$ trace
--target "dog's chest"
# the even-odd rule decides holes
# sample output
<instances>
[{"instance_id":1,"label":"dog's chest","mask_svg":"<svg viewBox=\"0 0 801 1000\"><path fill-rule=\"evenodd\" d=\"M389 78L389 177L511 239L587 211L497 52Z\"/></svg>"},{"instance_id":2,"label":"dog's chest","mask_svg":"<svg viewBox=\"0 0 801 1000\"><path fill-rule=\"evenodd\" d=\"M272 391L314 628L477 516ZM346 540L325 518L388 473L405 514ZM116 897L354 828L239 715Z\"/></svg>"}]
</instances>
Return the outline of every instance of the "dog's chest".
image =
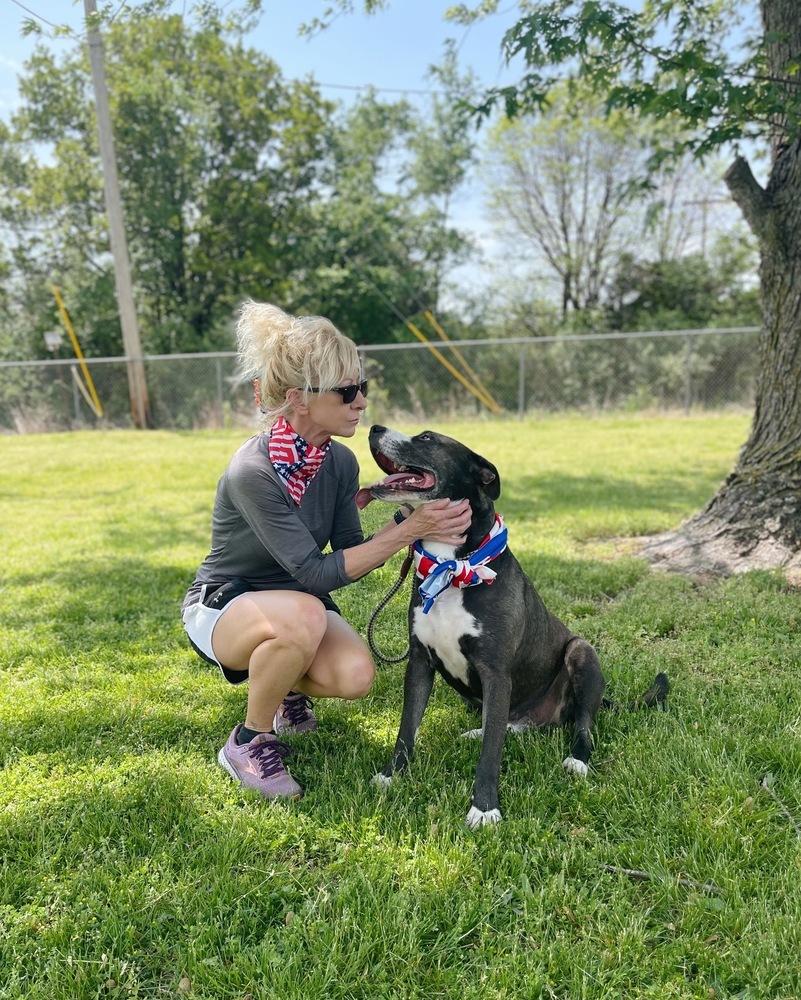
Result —
<instances>
[{"instance_id":1,"label":"dog's chest","mask_svg":"<svg viewBox=\"0 0 801 1000\"><path fill-rule=\"evenodd\" d=\"M465 636L479 636L483 630L474 616L465 609L462 589L450 587L438 596L428 613L424 614L421 606L414 609L412 620L412 629L416 637L436 655L449 675L469 686L468 671L468 662L460 647L460 639Z\"/></svg>"}]
</instances>

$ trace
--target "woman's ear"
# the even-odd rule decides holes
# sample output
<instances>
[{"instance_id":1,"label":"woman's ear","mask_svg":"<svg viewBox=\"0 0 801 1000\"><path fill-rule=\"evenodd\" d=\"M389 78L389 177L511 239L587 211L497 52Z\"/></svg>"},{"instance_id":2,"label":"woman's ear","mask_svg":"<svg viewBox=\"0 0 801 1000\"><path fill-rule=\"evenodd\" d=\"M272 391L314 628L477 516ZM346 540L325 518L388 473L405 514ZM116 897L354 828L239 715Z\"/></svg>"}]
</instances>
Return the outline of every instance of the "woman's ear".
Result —
<instances>
[{"instance_id":1,"label":"woman's ear","mask_svg":"<svg viewBox=\"0 0 801 1000\"><path fill-rule=\"evenodd\" d=\"M309 407L302 390L297 388L289 388L285 394L285 398L294 411L305 415L309 412Z\"/></svg>"}]
</instances>

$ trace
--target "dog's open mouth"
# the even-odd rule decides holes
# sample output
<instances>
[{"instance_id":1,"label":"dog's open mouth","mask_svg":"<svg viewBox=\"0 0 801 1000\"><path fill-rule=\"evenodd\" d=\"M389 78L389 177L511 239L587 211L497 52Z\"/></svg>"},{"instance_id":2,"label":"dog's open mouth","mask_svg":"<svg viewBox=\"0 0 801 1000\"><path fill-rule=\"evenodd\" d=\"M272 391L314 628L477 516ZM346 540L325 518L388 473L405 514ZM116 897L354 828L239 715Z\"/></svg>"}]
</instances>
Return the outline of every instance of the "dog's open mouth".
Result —
<instances>
[{"instance_id":1,"label":"dog's open mouth","mask_svg":"<svg viewBox=\"0 0 801 1000\"><path fill-rule=\"evenodd\" d=\"M436 479L432 472L417 467L397 465L385 455L377 451L373 451L373 457L381 469L389 475L367 488L363 488L358 491L355 498L357 507L363 510L373 499L392 500L395 494L410 494L431 489L436 484Z\"/></svg>"}]
</instances>

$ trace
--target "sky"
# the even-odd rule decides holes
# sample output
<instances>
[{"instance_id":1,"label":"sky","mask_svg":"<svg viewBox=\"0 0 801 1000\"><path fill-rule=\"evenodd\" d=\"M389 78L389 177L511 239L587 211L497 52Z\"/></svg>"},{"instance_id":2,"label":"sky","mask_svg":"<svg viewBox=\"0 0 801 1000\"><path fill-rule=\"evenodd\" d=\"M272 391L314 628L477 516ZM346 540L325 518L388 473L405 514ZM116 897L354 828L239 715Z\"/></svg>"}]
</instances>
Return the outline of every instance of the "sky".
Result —
<instances>
[{"instance_id":1,"label":"sky","mask_svg":"<svg viewBox=\"0 0 801 1000\"><path fill-rule=\"evenodd\" d=\"M328 29L309 38L299 35L299 26L322 16L331 5L328 0L262 0L263 13L257 28L246 39L250 45L274 59L287 79L314 77L326 98L348 102L363 88L373 86L386 100L405 98L422 102L434 84L426 76L431 65L440 61L446 39L453 39L458 48L460 70L472 69L480 83L488 87L511 82L513 73L504 66L499 49L503 32L514 23L519 13L515 0L501 3L500 14L466 28L444 20L444 12L455 0L390 0L387 10L371 16L359 12L338 15ZM0 118L8 118L18 102L17 78L37 39L22 34L22 23L29 18L39 22L45 31L52 25L70 25L78 36L83 31L83 0L0 0ZM491 256L495 242L484 212L483 199L476 183L462 190L452 205L456 225L469 230ZM112 13L124 8L125 0L110 0L107 7ZM72 46L75 42L47 41L48 47ZM173 10L184 10L184 0L175 0ZM105 9L104 0L97 0L99 9Z\"/></svg>"},{"instance_id":2,"label":"sky","mask_svg":"<svg viewBox=\"0 0 801 1000\"><path fill-rule=\"evenodd\" d=\"M452 38L457 44L461 69L472 68L481 83L488 87L512 82L519 74L504 66L500 52L501 36L520 16L518 0L501 0L499 13L467 28L444 20L444 13L458 0L388 0L388 9L370 17L360 12L339 15L327 30L310 38L299 36L299 25L322 16L334 0L261 0L263 14L257 28L247 39L256 48L273 58L287 78L314 76L327 98L346 100L361 88L372 86L390 96L414 97L432 86L425 76L429 67L441 59L445 38ZM16 78L27 55L33 50L34 40L21 34L22 21L29 18L43 25L70 25L78 35L82 30L84 0L0 0L0 118L7 117L17 102ZM96 0L100 9L116 13L136 4L140 0ZM172 0L172 10L181 11L191 4L191 0ZM739 0L743 11L754 14L755 0ZM227 6L236 5L239 0L218 0ZM469 7L478 5L479 0L462 0ZM358 11L364 0L351 0Z\"/></svg>"},{"instance_id":3,"label":"sky","mask_svg":"<svg viewBox=\"0 0 801 1000\"><path fill-rule=\"evenodd\" d=\"M370 85L402 93L425 89L431 85L425 80L427 68L441 57L444 38L453 38L459 47L461 64L472 67L486 85L494 85L505 77L499 50L501 35L516 20L517 2L509 0L498 15L467 28L444 21L444 13L454 0L391 0L387 10L368 17L362 13L340 14L327 30L311 38L299 37L298 26L321 16L330 6L328 0L262 0L263 13L257 29L248 37L251 44L276 60L286 77L305 77L311 73L320 84L327 84L326 97L345 97L351 89ZM49 24L72 26L78 34L82 29L84 3L71 0L0 0L0 115L6 115L16 102L16 76L35 42L21 35L22 22L29 18L38 21L45 30ZM126 7L124 0L108 0L107 8L112 11ZM175 0L173 10L184 10L184 0ZM106 6L102 0L97 1L101 10Z\"/></svg>"}]
</instances>

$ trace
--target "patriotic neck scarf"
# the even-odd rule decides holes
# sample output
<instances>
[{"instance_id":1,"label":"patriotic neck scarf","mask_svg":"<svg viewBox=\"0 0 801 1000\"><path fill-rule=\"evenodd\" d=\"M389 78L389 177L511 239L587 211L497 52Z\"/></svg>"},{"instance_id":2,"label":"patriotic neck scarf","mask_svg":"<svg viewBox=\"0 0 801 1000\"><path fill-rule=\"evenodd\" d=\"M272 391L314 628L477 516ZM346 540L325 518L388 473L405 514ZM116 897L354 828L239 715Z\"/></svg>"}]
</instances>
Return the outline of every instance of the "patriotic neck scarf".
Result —
<instances>
[{"instance_id":1,"label":"patriotic neck scarf","mask_svg":"<svg viewBox=\"0 0 801 1000\"><path fill-rule=\"evenodd\" d=\"M296 504L300 505L302 496L320 469L330 447L330 439L319 449L299 436L283 416L278 418L269 431L269 458L276 471L286 483L288 491Z\"/></svg>"},{"instance_id":2,"label":"patriotic neck scarf","mask_svg":"<svg viewBox=\"0 0 801 1000\"><path fill-rule=\"evenodd\" d=\"M418 539L413 546L413 555L417 575L424 581L419 587L419 592L423 602L423 613L427 614L438 596L450 586L461 588L477 585L484 582L489 584L493 582L497 573L485 565L499 556L507 546L507 530L500 514L496 514L494 525L477 550L463 559L444 560L425 551Z\"/></svg>"}]
</instances>

